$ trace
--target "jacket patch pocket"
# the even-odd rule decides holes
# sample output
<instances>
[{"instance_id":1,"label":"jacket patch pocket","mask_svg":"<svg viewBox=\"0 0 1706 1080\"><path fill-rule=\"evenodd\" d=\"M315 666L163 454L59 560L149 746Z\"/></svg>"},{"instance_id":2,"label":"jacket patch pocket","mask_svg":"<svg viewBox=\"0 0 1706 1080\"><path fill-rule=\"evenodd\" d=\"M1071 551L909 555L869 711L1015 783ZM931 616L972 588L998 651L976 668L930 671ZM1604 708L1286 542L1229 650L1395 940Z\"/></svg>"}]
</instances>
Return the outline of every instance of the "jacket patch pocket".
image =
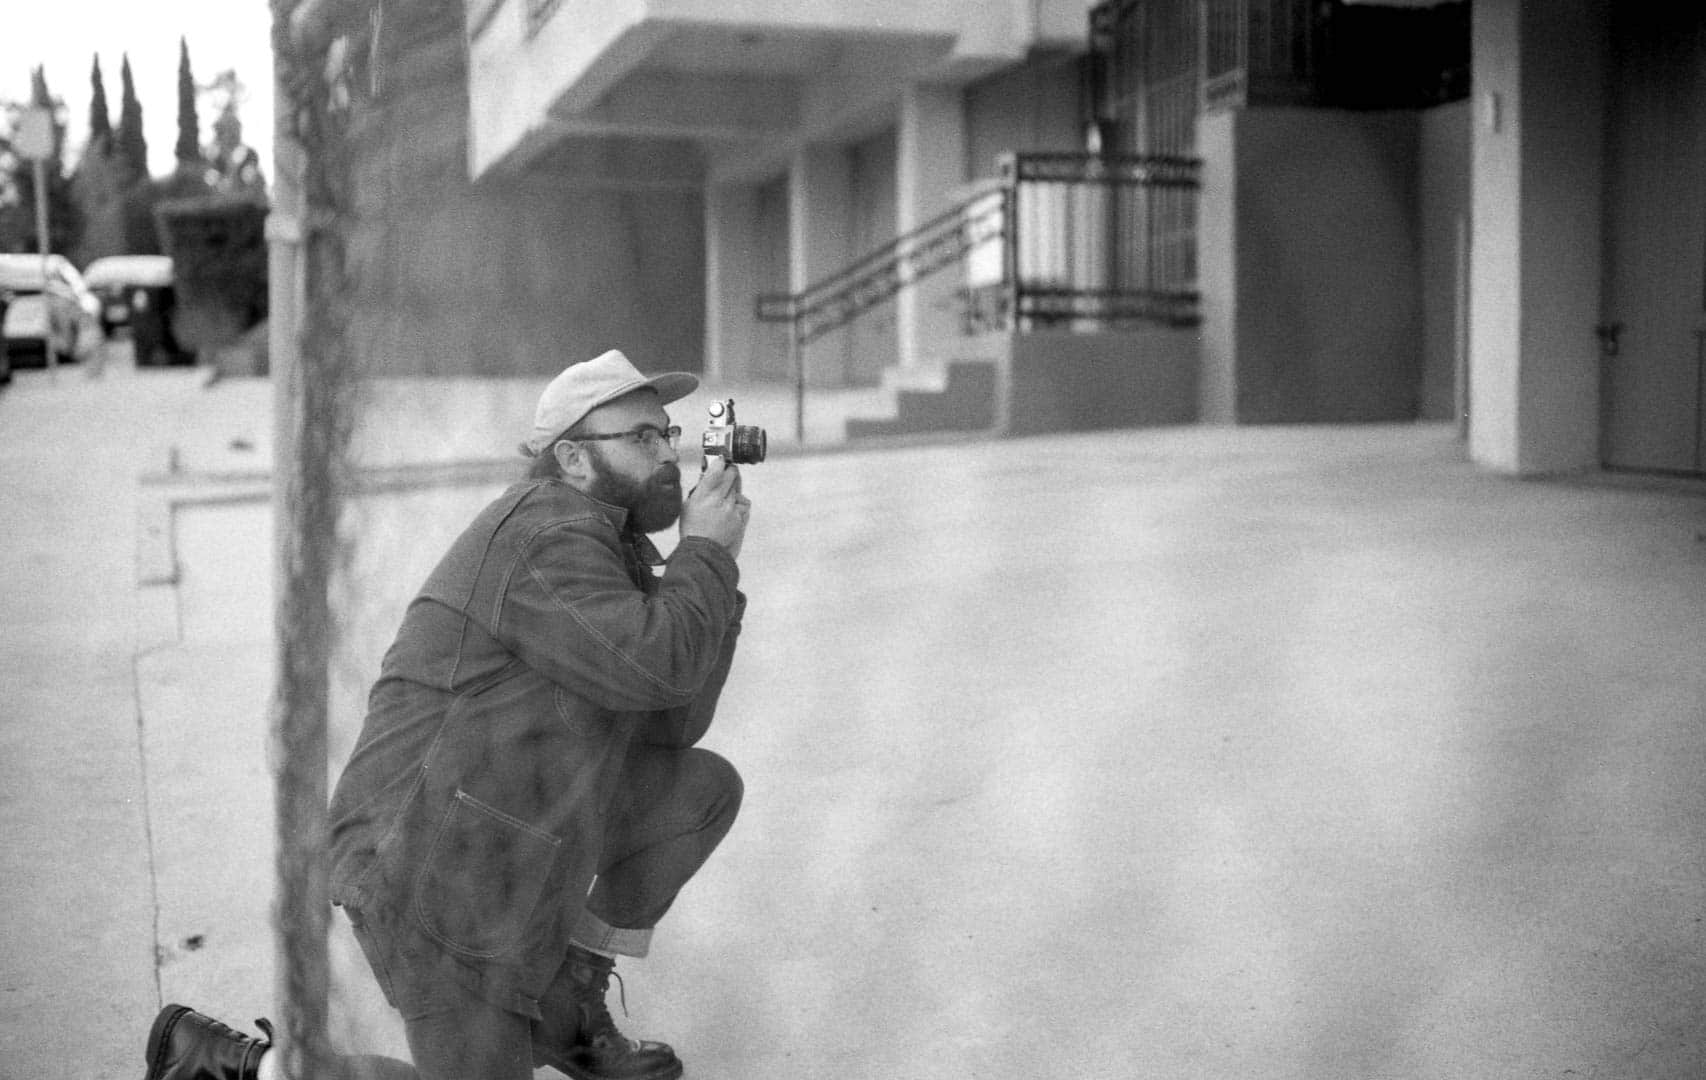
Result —
<instances>
[{"instance_id":1,"label":"jacket patch pocket","mask_svg":"<svg viewBox=\"0 0 1706 1080\"><path fill-rule=\"evenodd\" d=\"M571 732L583 740L596 741L607 739L612 733L612 723L602 710L566 691L561 686L553 686L554 699L557 716Z\"/></svg>"},{"instance_id":2,"label":"jacket patch pocket","mask_svg":"<svg viewBox=\"0 0 1706 1080\"><path fill-rule=\"evenodd\" d=\"M473 957L494 957L517 946L538 904L561 842L558 838L457 790L416 881L415 910L424 932L454 952Z\"/></svg>"}]
</instances>

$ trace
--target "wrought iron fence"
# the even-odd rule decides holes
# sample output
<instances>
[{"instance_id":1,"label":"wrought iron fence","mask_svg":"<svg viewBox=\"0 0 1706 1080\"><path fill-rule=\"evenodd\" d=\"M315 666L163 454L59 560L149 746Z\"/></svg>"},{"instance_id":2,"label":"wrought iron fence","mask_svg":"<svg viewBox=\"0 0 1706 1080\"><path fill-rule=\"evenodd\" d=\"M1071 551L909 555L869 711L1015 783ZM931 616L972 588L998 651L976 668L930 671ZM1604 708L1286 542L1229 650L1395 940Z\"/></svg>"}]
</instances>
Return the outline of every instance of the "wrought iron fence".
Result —
<instances>
[{"instance_id":1,"label":"wrought iron fence","mask_svg":"<svg viewBox=\"0 0 1706 1080\"><path fill-rule=\"evenodd\" d=\"M1004 314L1016 330L1058 327L1077 329L1119 328L1145 322L1187 326L1200 320L1196 274L1196 228L1199 164L1193 158L1021 153L1004 163L1004 187L1010 194L1012 219L1007 235L1009 310Z\"/></svg>"}]
</instances>

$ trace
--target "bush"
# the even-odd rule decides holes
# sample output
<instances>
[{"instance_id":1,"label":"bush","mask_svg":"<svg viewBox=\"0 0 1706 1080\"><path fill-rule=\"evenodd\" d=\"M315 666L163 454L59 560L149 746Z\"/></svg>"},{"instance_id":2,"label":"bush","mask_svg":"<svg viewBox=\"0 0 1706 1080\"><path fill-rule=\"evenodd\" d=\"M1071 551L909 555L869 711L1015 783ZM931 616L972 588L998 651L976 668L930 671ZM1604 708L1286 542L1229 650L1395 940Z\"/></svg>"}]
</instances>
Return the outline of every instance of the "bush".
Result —
<instances>
[{"instance_id":1,"label":"bush","mask_svg":"<svg viewBox=\"0 0 1706 1080\"><path fill-rule=\"evenodd\" d=\"M173 259L176 306L173 329L180 343L200 354L228 345L266 318L268 299L265 228L268 206L249 197L208 196L163 201L154 208L165 253Z\"/></svg>"}]
</instances>

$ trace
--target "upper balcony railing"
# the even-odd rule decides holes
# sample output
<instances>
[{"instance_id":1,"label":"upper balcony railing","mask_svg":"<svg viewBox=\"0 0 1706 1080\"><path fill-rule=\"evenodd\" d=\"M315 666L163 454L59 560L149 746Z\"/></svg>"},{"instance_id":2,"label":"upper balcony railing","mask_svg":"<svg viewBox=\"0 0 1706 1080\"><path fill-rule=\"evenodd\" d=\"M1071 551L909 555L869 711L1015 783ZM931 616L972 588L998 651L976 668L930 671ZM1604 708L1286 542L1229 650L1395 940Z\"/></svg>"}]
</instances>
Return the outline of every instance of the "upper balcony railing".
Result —
<instances>
[{"instance_id":1,"label":"upper balcony railing","mask_svg":"<svg viewBox=\"0 0 1706 1080\"><path fill-rule=\"evenodd\" d=\"M1342 0L1105 0L1092 9L1089 26L1096 116L1109 134L1103 146L1131 153L1193 153L1195 116L1204 111L1251 106L1307 106L1341 108L1421 108L1465 97L1469 78L1470 10L1469 0L1447 0L1425 7L1353 3Z\"/></svg>"}]
</instances>

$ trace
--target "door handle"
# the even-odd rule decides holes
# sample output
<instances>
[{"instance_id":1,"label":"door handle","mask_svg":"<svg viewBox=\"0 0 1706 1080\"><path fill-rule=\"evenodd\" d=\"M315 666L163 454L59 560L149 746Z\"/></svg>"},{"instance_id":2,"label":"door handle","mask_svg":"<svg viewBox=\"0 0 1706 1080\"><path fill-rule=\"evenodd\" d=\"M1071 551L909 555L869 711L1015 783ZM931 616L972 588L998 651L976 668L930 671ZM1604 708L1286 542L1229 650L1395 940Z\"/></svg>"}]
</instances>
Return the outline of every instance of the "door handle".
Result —
<instances>
[{"instance_id":1,"label":"door handle","mask_svg":"<svg viewBox=\"0 0 1706 1080\"><path fill-rule=\"evenodd\" d=\"M1600 323L1595 329L1595 333L1600 342L1601 355L1608 358L1618 356L1620 343L1620 335L1624 325L1620 322Z\"/></svg>"}]
</instances>

